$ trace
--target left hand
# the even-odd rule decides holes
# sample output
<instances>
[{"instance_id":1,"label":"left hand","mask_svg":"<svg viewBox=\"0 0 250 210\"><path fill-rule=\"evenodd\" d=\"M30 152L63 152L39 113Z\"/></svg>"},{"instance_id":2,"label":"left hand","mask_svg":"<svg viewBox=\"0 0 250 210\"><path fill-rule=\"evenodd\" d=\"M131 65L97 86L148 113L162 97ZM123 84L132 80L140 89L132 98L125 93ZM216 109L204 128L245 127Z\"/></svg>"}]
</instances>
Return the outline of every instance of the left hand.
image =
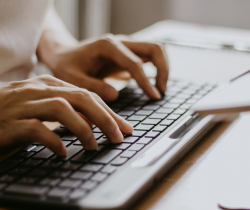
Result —
<instances>
[{"instance_id":1,"label":"left hand","mask_svg":"<svg viewBox=\"0 0 250 210\"><path fill-rule=\"evenodd\" d=\"M114 100L118 97L118 93L114 88L103 81L102 78L120 70L126 70L136 80L138 84L151 99L161 99L161 93L165 93L168 76L168 67L167 58L163 44L143 42L135 42L128 39L121 41L118 37L109 34L99 39L83 41L74 46L62 46L57 47L53 54L39 53L39 58L50 67L56 77L70 83L96 93L105 101L110 101ZM152 86L143 71L142 64L150 61L157 67L156 86Z\"/></svg>"}]
</instances>

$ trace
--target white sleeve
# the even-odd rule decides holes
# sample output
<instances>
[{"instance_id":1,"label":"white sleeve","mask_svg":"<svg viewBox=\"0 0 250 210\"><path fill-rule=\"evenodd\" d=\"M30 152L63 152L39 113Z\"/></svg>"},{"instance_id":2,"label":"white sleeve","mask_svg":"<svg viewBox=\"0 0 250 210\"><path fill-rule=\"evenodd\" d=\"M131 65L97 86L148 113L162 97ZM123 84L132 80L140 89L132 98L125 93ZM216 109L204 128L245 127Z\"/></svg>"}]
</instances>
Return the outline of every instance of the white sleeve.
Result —
<instances>
[{"instance_id":1,"label":"white sleeve","mask_svg":"<svg viewBox=\"0 0 250 210\"><path fill-rule=\"evenodd\" d=\"M56 40L66 45L70 45L68 46L76 45L78 42L68 31L60 18L56 12L54 6L52 6L49 10L46 17L45 23L44 30L49 30L54 32L57 34L58 40Z\"/></svg>"}]
</instances>

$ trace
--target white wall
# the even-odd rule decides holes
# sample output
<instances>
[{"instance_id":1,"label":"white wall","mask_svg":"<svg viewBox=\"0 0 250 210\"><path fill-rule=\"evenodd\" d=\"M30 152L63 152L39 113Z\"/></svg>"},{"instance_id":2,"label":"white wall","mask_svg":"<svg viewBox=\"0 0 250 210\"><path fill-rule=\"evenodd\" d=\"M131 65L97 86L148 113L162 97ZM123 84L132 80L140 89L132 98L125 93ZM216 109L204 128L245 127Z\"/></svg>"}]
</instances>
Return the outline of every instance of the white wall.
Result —
<instances>
[{"instance_id":1,"label":"white wall","mask_svg":"<svg viewBox=\"0 0 250 210\"><path fill-rule=\"evenodd\" d=\"M164 19L169 19L215 25L250 29L250 0L112 0L111 32L116 33L123 33L130 34L155 22Z\"/></svg>"},{"instance_id":2,"label":"white wall","mask_svg":"<svg viewBox=\"0 0 250 210\"><path fill-rule=\"evenodd\" d=\"M111 32L116 34L120 33L129 34L146 27L160 20L170 19L207 24L243 28L250 29L250 0L56 0L55 5L56 9L63 20L68 29L75 37L80 39L109 32L109 27ZM111 19L107 12L107 11L111 10ZM111 9L107 6L111 2ZM110 18L110 24L107 22ZM99 13L103 11L103 15ZM106 6L102 4L107 4Z\"/></svg>"}]
</instances>

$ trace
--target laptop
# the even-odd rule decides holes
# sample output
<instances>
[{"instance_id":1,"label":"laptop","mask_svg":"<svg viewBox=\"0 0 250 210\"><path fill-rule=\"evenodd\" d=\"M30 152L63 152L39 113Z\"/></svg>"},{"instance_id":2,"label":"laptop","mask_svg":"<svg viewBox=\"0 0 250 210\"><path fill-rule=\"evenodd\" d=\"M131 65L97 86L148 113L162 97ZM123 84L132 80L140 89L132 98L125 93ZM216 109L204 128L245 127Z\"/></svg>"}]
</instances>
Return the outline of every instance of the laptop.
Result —
<instances>
[{"instance_id":1,"label":"laptop","mask_svg":"<svg viewBox=\"0 0 250 210\"><path fill-rule=\"evenodd\" d=\"M98 143L98 148L94 151L85 151L77 137L62 125L54 130L61 138L68 151L67 156L63 157L58 157L46 147L36 142L17 152L0 163L0 207L33 209L38 208L50 208L55 207L69 209L120 209L129 208L141 196L157 183L162 177L191 150L215 124L213 115L202 117L190 110L191 106L200 99L215 91L218 87L212 84L170 80L167 85L167 92L160 101L151 101L137 85L135 81L131 80L126 88L121 90L119 97L116 101L108 104L112 110L123 117L134 126L134 132L124 137L124 141L120 144L111 144L98 127L93 126L93 131Z\"/></svg>"}]
</instances>

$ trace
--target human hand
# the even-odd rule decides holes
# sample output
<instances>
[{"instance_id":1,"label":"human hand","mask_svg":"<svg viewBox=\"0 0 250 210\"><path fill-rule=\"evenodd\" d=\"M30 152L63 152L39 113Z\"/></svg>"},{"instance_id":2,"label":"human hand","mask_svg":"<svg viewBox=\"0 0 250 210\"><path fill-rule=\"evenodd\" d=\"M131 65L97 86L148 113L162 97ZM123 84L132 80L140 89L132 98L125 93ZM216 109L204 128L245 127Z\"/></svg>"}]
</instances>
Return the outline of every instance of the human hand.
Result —
<instances>
[{"instance_id":1,"label":"human hand","mask_svg":"<svg viewBox=\"0 0 250 210\"><path fill-rule=\"evenodd\" d=\"M46 146L58 155L66 155L67 151L59 136L44 126L41 121L58 121L64 125L77 136L86 150L91 150L96 149L97 143L94 137L90 126L77 112L81 113L90 121L99 127L112 143L121 143L123 139L123 134L131 134L134 128L121 117L114 113L96 94L70 84L50 76L40 76L35 78L18 82L13 82L0 85L0 135L0 148L12 145L26 145L36 141Z\"/></svg>"},{"instance_id":2,"label":"human hand","mask_svg":"<svg viewBox=\"0 0 250 210\"><path fill-rule=\"evenodd\" d=\"M107 35L99 39L83 41L76 45L71 47L67 46L57 46L53 53L45 53L40 49L45 45L44 42L38 45L38 54L40 59L48 65L56 77L77 86L85 88L99 95L103 100L110 101L115 100L119 93L112 87L103 81L102 78L118 70L127 70L148 96L153 99L160 99L161 97L160 93L165 93L168 76L168 66L166 53L163 45L161 44L142 42L135 42L128 39L124 39L122 40L115 36L111 35ZM151 85L143 71L142 66L143 62L149 62L150 60L157 68L156 87Z\"/></svg>"}]
</instances>

